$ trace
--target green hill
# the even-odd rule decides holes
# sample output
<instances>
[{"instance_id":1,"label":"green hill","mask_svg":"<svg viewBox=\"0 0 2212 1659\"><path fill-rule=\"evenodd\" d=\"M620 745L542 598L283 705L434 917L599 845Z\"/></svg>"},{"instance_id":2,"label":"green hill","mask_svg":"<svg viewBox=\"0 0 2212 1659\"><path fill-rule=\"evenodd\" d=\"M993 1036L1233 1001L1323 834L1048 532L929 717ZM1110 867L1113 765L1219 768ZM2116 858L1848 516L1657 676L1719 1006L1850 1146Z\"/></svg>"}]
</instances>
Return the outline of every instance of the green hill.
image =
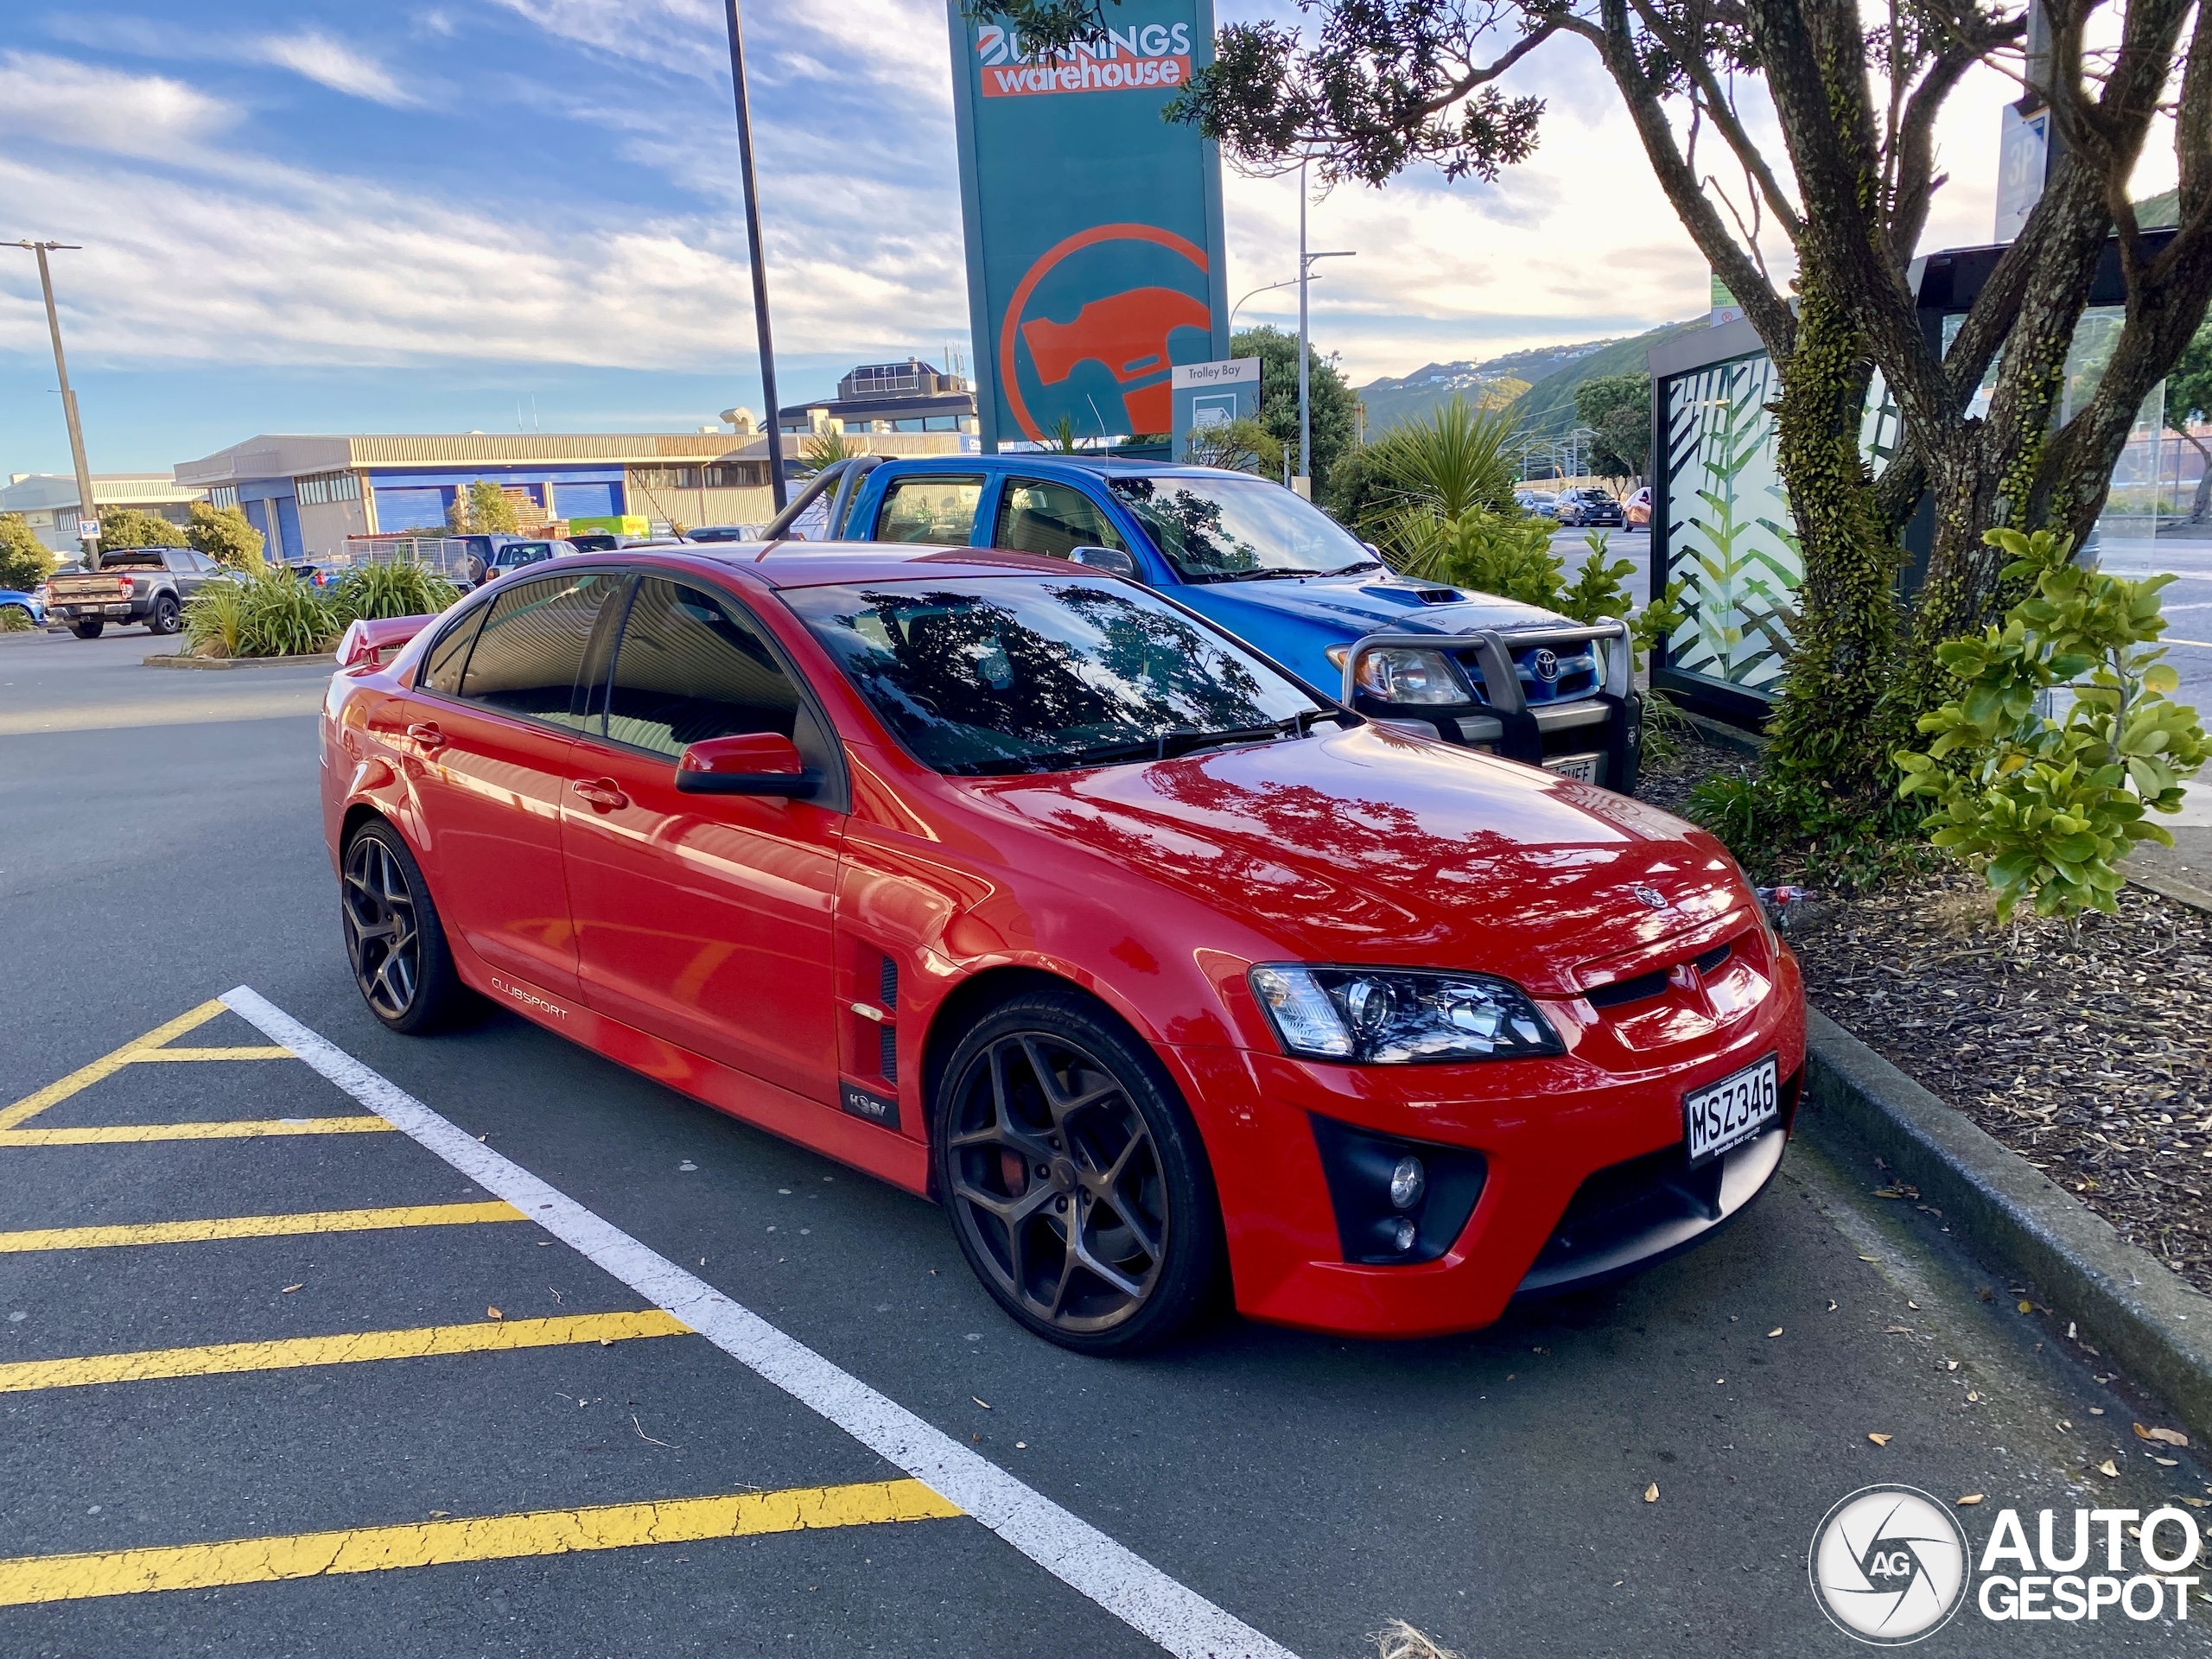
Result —
<instances>
[{"instance_id":1,"label":"green hill","mask_svg":"<svg viewBox=\"0 0 2212 1659\"><path fill-rule=\"evenodd\" d=\"M1562 436L1577 424L1574 389L1589 379L1609 376L1644 372L1648 370L1647 353L1656 344L1709 326L1704 318L1691 321L1665 325L1633 338L1619 340L1578 359L1538 382L1509 407L1527 435L1540 437Z\"/></svg>"}]
</instances>

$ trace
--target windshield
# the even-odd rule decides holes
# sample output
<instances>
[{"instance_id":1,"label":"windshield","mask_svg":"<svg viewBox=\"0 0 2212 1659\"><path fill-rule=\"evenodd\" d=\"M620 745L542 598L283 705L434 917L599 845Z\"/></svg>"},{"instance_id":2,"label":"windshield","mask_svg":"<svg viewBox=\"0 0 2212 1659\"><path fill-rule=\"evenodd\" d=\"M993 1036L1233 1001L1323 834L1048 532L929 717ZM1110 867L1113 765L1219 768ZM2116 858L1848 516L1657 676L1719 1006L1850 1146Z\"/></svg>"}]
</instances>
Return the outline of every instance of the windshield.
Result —
<instances>
[{"instance_id":1,"label":"windshield","mask_svg":"<svg viewBox=\"0 0 2212 1659\"><path fill-rule=\"evenodd\" d=\"M1308 575L1381 567L1372 553L1333 520L1287 490L1257 478L1168 474L1110 478L1108 483L1116 498L1138 518L1160 550L1186 581L1199 582L1249 579L1268 575Z\"/></svg>"},{"instance_id":2,"label":"windshield","mask_svg":"<svg viewBox=\"0 0 2212 1659\"><path fill-rule=\"evenodd\" d=\"M812 588L782 594L892 731L929 767L965 775L1058 771L1187 753L1219 742L1301 734L1313 719L1337 712L1235 642L1141 589L1107 582L1039 575Z\"/></svg>"}]
</instances>

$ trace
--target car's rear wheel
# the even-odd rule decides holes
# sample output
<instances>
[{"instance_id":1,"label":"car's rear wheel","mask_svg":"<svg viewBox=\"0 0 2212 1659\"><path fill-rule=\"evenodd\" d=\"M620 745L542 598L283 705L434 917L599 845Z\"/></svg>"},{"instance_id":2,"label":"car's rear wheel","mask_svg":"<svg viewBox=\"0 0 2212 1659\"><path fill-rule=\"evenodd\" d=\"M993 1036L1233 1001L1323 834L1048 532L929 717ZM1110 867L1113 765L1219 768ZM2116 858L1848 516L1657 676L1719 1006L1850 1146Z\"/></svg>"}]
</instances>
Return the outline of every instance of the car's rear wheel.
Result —
<instances>
[{"instance_id":1,"label":"car's rear wheel","mask_svg":"<svg viewBox=\"0 0 2212 1659\"><path fill-rule=\"evenodd\" d=\"M152 612L148 620L148 626L153 634L167 636L175 633L181 626L181 607L178 599L173 594L163 594L156 596Z\"/></svg>"},{"instance_id":2,"label":"car's rear wheel","mask_svg":"<svg viewBox=\"0 0 2212 1659\"><path fill-rule=\"evenodd\" d=\"M70 628L78 639L88 640L98 639L104 630L104 620L96 618L71 622Z\"/></svg>"},{"instance_id":3,"label":"car's rear wheel","mask_svg":"<svg viewBox=\"0 0 2212 1659\"><path fill-rule=\"evenodd\" d=\"M349 966L372 1014L387 1027L405 1034L423 1034L451 1021L465 1005L469 995L459 980L435 905L418 865L397 830L380 820L364 824L346 844L341 862L341 919Z\"/></svg>"},{"instance_id":4,"label":"car's rear wheel","mask_svg":"<svg viewBox=\"0 0 2212 1659\"><path fill-rule=\"evenodd\" d=\"M1206 1306L1218 1281L1223 1252L1217 1198L1195 1122L1156 1058L1104 1010L1078 994L1045 991L1022 996L990 1012L964 1036L942 1073L932 1122L939 1190L969 1266L1007 1313L1032 1331L1072 1350L1103 1355L1133 1352L1171 1338Z\"/></svg>"}]
</instances>

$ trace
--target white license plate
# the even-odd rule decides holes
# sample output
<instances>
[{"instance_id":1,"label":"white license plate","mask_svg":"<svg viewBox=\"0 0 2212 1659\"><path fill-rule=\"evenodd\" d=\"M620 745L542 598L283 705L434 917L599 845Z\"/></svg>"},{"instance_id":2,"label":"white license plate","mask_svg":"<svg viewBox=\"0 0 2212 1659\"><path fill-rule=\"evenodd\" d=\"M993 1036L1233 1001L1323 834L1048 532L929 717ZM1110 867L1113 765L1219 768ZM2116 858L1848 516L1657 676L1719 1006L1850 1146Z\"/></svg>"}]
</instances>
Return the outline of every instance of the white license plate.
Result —
<instances>
[{"instance_id":1,"label":"white license plate","mask_svg":"<svg viewBox=\"0 0 2212 1659\"><path fill-rule=\"evenodd\" d=\"M1559 757L1545 762L1545 768L1562 776L1593 785L1599 782L1602 757L1596 754L1582 754Z\"/></svg>"},{"instance_id":2,"label":"white license plate","mask_svg":"<svg viewBox=\"0 0 2212 1659\"><path fill-rule=\"evenodd\" d=\"M1754 1137L1779 1116L1777 1059L1770 1056L1717 1084L1685 1096L1684 1109L1690 1161L1694 1166L1717 1156Z\"/></svg>"}]
</instances>

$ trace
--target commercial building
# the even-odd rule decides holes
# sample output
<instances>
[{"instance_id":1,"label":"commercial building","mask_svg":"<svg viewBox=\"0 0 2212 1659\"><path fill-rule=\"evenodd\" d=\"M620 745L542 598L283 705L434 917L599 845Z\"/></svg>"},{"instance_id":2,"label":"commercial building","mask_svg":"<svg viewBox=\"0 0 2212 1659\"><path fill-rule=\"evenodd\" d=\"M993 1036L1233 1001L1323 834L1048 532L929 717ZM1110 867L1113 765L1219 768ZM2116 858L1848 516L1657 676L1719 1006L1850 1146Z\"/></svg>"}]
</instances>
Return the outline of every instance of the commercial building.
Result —
<instances>
[{"instance_id":1,"label":"commercial building","mask_svg":"<svg viewBox=\"0 0 2212 1659\"><path fill-rule=\"evenodd\" d=\"M976 394L967 379L912 357L905 362L859 365L840 379L836 397L783 407L779 410L779 425L786 433L820 430L834 421L855 434L909 432L975 433L977 429Z\"/></svg>"},{"instance_id":2,"label":"commercial building","mask_svg":"<svg viewBox=\"0 0 2212 1659\"><path fill-rule=\"evenodd\" d=\"M41 541L50 550L74 556L79 550L76 530L80 516L80 492L73 474L12 474L5 488L0 488L0 512L20 512ZM129 507L154 513L181 526L188 521L190 504L206 499L206 490L180 484L170 474L94 474L92 483L95 508Z\"/></svg>"},{"instance_id":3,"label":"commercial building","mask_svg":"<svg viewBox=\"0 0 2212 1659\"><path fill-rule=\"evenodd\" d=\"M401 435L258 435L176 467L177 480L203 492L216 506L238 505L268 541L270 557L326 556L344 550L348 537L421 530L442 534L454 499L480 480L496 482L514 502L524 527L554 526L574 519L637 516L663 525L760 522L772 515L766 434L710 428L687 434L486 434ZM848 448L899 454L949 452L958 446L956 434L855 435ZM785 441L787 468L797 447Z\"/></svg>"}]
</instances>

